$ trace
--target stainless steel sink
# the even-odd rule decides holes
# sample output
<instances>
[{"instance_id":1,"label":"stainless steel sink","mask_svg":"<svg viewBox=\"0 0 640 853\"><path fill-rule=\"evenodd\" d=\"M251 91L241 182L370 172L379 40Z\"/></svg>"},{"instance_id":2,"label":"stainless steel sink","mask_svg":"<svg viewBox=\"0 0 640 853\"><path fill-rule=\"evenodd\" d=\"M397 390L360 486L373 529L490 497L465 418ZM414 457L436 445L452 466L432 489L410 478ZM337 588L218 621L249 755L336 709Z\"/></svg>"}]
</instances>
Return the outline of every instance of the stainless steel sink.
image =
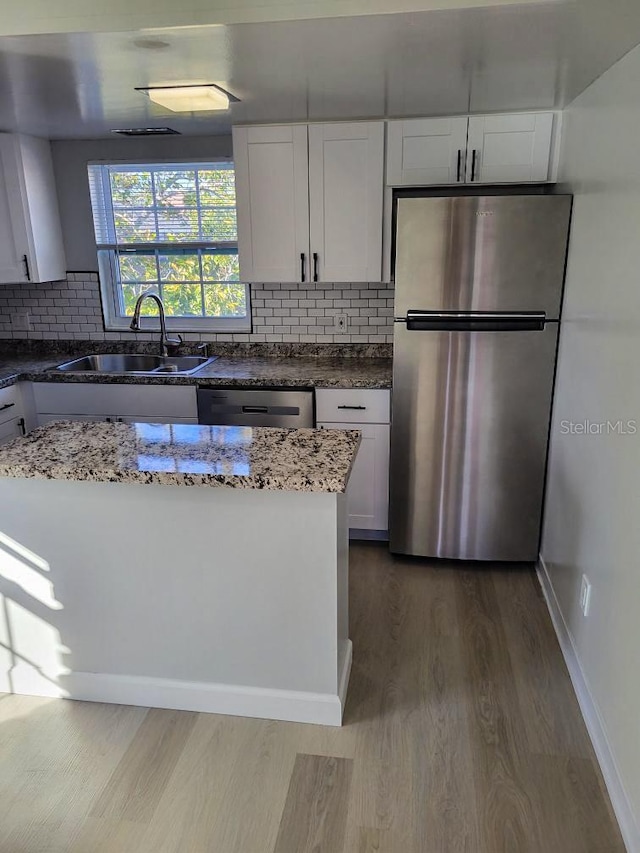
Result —
<instances>
[{"instance_id":1,"label":"stainless steel sink","mask_svg":"<svg viewBox=\"0 0 640 853\"><path fill-rule=\"evenodd\" d=\"M101 354L81 357L57 366L55 370L71 373L129 374L160 375L191 375L214 361L218 357L182 356L160 356L136 354Z\"/></svg>"}]
</instances>

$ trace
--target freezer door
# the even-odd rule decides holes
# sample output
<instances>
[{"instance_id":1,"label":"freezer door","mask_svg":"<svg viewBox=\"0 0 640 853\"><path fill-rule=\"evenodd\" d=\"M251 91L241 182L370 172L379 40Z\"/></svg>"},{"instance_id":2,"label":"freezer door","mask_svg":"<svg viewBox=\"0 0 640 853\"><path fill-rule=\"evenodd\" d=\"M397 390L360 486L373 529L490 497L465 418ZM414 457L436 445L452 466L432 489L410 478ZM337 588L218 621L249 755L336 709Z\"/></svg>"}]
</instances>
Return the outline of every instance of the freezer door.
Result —
<instances>
[{"instance_id":1,"label":"freezer door","mask_svg":"<svg viewBox=\"0 0 640 853\"><path fill-rule=\"evenodd\" d=\"M431 197L402 197L397 203L395 282L395 315L403 317L411 309L474 311L542 311L550 319L558 319L560 311L571 205L571 195L529 195L525 196Z\"/></svg>"},{"instance_id":2,"label":"freezer door","mask_svg":"<svg viewBox=\"0 0 640 853\"><path fill-rule=\"evenodd\" d=\"M395 335L390 475L390 549L396 553L433 557L480 560L532 561L537 560L558 325L550 322L540 331L409 331L403 324L396 324Z\"/></svg>"}]
</instances>

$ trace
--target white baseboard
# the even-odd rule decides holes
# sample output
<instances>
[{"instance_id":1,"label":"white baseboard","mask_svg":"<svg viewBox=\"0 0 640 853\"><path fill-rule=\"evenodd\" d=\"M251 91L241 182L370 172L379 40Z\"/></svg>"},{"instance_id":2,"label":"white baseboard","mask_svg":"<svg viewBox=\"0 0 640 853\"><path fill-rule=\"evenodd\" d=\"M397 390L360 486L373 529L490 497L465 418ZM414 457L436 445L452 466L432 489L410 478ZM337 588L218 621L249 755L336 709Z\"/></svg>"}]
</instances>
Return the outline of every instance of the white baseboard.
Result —
<instances>
[{"instance_id":1,"label":"white baseboard","mask_svg":"<svg viewBox=\"0 0 640 853\"><path fill-rule=\"evenodd\" d=\"M606 730L580 662L571 633L565 620L554 590L544 559L540 555L537 567L537 573L552 621L589 735L595 751L621 832L627 849L631 853L640 853L640 829L636 821L632 807L623 785L615 759L606 734Z\"/></svg>"},{"instance_id":2,"label":"white baseboard","mask_svg":"<svg viewBox=\"0 0 640 853\"><path fill-rule=\"evenodd\" d=\"M84 672L74 672L51 679L43 679L33 667L21 667L13 671L13 680L11 692L30 695L48 696L78 700L192 711L335 726L341 726L351 664L351 642L349 640L339 676L339 690L337 695L211 683L191 682L167 679Z\"/></svg>"}]
</instances>

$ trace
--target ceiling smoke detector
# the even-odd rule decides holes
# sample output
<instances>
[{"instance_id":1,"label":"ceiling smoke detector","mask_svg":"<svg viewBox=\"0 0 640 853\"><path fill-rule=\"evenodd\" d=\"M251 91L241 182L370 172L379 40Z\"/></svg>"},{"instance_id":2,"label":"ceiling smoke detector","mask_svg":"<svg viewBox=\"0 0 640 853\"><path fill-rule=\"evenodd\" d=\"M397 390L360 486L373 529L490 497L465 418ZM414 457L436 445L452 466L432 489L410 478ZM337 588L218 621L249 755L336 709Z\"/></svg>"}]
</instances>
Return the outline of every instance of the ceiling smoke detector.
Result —
<instances>
[{"instance_id":1,"label":"ceiling smoke detector","mask_svg":"<svg viewBox=\"0 0 640 853\"><path fill-rule=\"evenodd\" d=\"M206 84L174 86L137 87L136 90L144 93L155 103L171 111L177 112L223 111L229 109L230 103L238 103L239 99L217 84Z\"/></svg>"}]
</instances>

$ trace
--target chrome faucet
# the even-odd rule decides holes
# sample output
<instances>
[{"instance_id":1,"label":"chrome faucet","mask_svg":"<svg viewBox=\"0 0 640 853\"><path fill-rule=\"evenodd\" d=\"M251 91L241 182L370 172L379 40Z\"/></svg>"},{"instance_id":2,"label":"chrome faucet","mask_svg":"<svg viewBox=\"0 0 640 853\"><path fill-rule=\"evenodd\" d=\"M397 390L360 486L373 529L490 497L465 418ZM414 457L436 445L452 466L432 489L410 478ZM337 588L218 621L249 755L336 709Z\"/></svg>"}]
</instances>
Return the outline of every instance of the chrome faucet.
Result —
<instances>
[{"instance_id":1,"label":"chrome faucet","mask_svg":"<svg viewBox=\"0 0 640 853\"><path fill-rule=\"evenodd\" d=\"M160 343L161 355L168 356L170 347L178 347L184 342L179 334L172 338L167 334L165 312L164 304L161 299L157 294L150 292L145 292L137 300L134 310L133 318L130 325L131 331L141 331L140 316L141 308L142 304L146 298L150 298L156 302L159 311L160 329L161 336Z\"/></svg>"}]
</instances>

